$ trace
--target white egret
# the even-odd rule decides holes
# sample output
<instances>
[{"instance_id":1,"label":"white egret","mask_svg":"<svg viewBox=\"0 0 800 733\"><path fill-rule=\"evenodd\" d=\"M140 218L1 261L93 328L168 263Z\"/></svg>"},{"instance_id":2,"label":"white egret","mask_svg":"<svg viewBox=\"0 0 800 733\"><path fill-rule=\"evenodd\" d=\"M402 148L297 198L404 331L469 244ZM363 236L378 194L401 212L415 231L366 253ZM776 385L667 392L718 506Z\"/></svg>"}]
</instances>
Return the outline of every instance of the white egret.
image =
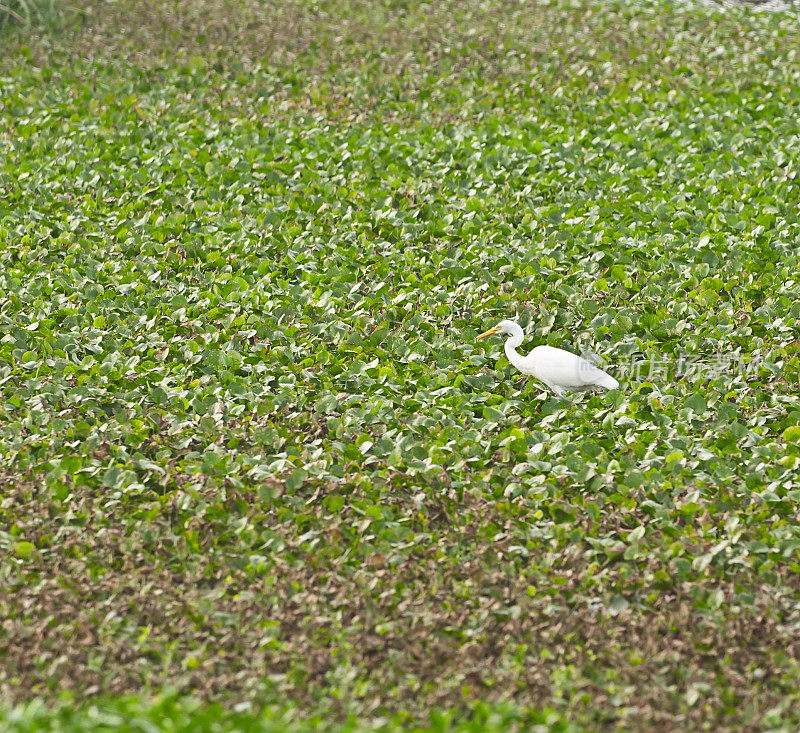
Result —
<instances>
[{"instance_id":1,"label":"white egret","mask_svg":"<svg viewBox=\"0 0 800 733\"><path fill-rule=\"evenodd\" d=\"M565 350L544 345L535 347L526 357L516 351L524 339L523 329L515 322L510 320L503 320L493 328L479 335L477 341L500 332L510 335L505 344L505 352L510 362L523 373L531 375L546 385L558 396L562 396L566 390L581 391L597 386L612 390L620 385L618 381L601 369L582 357Z\"/></svg>"}]
</instances>

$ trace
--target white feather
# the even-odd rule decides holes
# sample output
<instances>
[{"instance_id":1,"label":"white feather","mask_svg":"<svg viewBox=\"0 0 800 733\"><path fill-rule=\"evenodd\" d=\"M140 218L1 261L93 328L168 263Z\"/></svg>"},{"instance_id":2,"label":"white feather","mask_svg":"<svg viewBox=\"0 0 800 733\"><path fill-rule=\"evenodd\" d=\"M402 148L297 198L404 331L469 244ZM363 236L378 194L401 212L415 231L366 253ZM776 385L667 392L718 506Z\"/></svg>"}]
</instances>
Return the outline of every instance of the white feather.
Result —
<instances>
[{"instance_id":1,"label":"white feather","mask_svg":"<svg viewBox=\"0 0 800 733\"><path fill-rule=\"evenodd\" d=\"M477 337L482 338L495 333L505 333L510 335L505 344L505 352L510 362L523 373L530 375L542 382L558 395L563 395L566 390L579 391L590 389L595 386L611 389L617 388L620 383L610 375L584 358L565 350L544 345L536 347L525 357L516 351L524 339L524 332L518 324L512 321L503 320L495 328Z\"/></svg>"}]
</instances>

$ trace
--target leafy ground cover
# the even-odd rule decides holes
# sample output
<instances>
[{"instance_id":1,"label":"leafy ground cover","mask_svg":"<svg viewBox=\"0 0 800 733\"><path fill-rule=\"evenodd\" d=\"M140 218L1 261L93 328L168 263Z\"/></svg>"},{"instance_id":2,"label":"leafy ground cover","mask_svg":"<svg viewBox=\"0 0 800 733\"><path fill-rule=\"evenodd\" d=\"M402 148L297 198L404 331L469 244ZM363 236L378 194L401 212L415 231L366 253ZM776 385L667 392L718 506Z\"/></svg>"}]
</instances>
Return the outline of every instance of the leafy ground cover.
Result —
<instances>
[{"instance_id":1,"label":"leafy ground cover","mask_svg":"<svg viewBox=\"0 0 800 733\"><path fill-rule=\"evenodd\" d=\"M7 37L0 66L0 385L0 686L3 722L20 730L172 722L173 728L361 726L632 728L793 729L800 721L798 286L800 91L797 19L667 5L483 4L473 0L432 7L390 3L87 3L58 37ZM508 367L498 341L475 344L473 336L508 315L521 319L533 342L596 351L622 383L620 390L560 401Z\"/></svg>"}]
</instances>

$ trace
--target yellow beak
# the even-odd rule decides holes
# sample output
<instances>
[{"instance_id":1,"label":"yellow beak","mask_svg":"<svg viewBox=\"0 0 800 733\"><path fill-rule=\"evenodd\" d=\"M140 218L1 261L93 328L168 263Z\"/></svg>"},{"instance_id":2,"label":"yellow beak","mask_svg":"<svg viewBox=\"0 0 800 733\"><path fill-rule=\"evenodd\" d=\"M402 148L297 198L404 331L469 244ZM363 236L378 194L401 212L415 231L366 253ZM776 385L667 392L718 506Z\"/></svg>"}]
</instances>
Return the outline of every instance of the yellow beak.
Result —
<instances>
[{"instance_id":1,"label":"yellow beak","mask_svg":"<svg viewBox=\"0 0 800 733\"><path fill-rule=\"evenodd\" d=\"M495 334L499 332L500 328L496 326L489 330L483 333L476 337L476 340L480 340Z\"/></svg>"}]
</instances>

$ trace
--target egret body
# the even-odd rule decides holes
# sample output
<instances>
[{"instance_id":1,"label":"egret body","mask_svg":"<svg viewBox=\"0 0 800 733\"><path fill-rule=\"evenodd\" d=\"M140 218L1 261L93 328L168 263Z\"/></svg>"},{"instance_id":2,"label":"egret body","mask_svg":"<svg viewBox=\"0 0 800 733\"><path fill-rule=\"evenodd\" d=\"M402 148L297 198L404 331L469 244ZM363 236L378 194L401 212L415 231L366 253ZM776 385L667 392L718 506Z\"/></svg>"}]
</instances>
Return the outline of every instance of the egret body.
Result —
<instances>
[{"instance_id":1,"label":"egret body","mask_svg":"<svg viewBox=\"0 0 800 733\"><path fill-rule=\"evenodd\" d=\"M479 340L498 333L506 333L509 337L505 343L505 352L510 362L523 373L530 375L542 382L558 396L563 395L566 390L583 391L596 386L608 389L613 389L619 386L618 381L601 369L584 358L565 350L544 345L535 347L526 357L516 351L524 339L523 329L515 321L503 320L493 328L477 336Z\"/></svg>"}]
</instances>

